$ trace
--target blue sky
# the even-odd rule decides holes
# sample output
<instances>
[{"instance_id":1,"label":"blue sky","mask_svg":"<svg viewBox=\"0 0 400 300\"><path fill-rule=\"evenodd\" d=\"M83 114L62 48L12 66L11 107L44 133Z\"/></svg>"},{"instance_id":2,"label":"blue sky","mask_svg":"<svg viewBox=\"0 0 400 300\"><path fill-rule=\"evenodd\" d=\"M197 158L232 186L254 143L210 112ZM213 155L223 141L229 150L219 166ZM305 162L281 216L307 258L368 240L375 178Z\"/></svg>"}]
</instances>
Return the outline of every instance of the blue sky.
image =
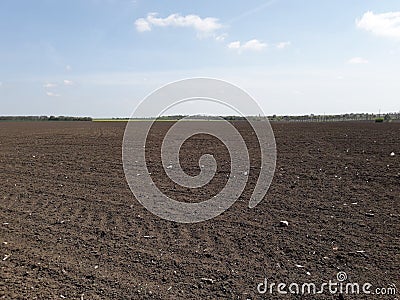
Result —
<instances>
[{"instance_id":1,"label":"blue sky","mask_svg":"<svg viewBox=\"0 0 400 300\"><path fill-rule=\"evenodd\" d=\"M58 1L54 0L22 1L18 0L2 0L0 4L0 115L87 115L97 117L129 116L140 100L153 90L169 82L195 76L224 79L242 87L256 99L267 114L296 114L395 111L399 111L400 79L400 1L364 0L330 1L310 0L306 1L288 0L254 1L221 1L81 0ZM213 113L216 108L200 106L186 113Z\"/></svg>"}]
</instances>

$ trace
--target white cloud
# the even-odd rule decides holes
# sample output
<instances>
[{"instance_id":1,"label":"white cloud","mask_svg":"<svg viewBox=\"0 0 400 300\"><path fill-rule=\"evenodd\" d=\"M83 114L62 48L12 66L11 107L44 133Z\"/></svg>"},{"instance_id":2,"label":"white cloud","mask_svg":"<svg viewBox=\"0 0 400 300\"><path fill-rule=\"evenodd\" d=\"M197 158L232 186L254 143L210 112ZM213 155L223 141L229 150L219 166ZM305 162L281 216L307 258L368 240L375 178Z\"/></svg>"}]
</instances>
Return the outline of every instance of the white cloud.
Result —
<instances>
[{"instance_id":1,"label":"white cloud","mask_svg":"<svg viewBox=\"0 0 400 300\"><path fill-rule=\"evenodd\" d=\"M47 96L52 97L57 97L62 96L54 91L55 88L57 91L58 84L54 83L48 83L50 82L43 84L43 87Z\"/></svg>"},{"instance_id":2,"label":"white cloud","mask_svg":"<svg viewBox=\"0 0 400 300\"><path fill-rule=\"evenodd\" d=\"M57 87L57 84L53 83L45 83L43 86L45 89Z\"/></svg>"},{"instance_id":3,"label":"white cloud","mask_svg":"<svg viewBox=\"0 0 400 300\"><path fill-rule=\"evenodd\" d=\"M264 50L267 46L267 44L255 39L247 41L243 44L239 41L235 41L228 44L227 47L230 49L234 49L238 51L239 53L246 50L253 51L260 51Z\"/></svg>"},{"instance_id":4,"label":"white cloud","mask_svg":"<svg viewBox=\"0 0 400 300\"><path fill-rule=\"evenodd\" d=\"M234 41L236 42L232 42L227 45L228 48L231 49L240 49L241 46L240 41Z\"/></svg>"},{"instance_id":5,"label":"white cloud","mask_svg":"<svg viewBox=\"0 0 400 300\"><path fill-rule=\"evenodd\" d=\"M136 30L140 32L151 31L153 27L190 27L195 29L197 33L204 35L207 34L211 34L222 27L217 18L210 17L202 18L197 15L189 15L183 16L179 14L172 14L165 18L157 17L159 15L156 13L149 13L146 18L140 18L135 21Z\"/></svg>"},{"instance_id":6,"label":"white cloud","mask_svg":"<svg viewBox=\"0 0 400 300\"><path fill-rule=\"evenodd\" d=\"M372 11L368 11L359 19L356 20L356 26L361 29L368 31L378 36L400 39L400 11L396 12L390 12L378 14L374 14Z\"/></svg>"},{"instance_id":7,"label":"white cloud","mask_svg":"<svg viewBox=\"0 0 400 300\"><path fill-rule=\"evenodd\" d=\"M276 44L276 48L279 49L283 49L288 47L292 44L291 43L290 41L285 41L287 42L280 42Z\"/></svg>"},{"instance_id":8,"label":"white cloud","mask_svg":"<svg viewBox=\"0 0 400 300\"><path fill-rule=\"evenodd\" d=\"M223 34L215 36L215 40L219 42L221 42L225 41L225 40L228 36L228 34L226 33Z\"/></svg>"},{"instance_id":9,"label":"white cloud","mask_svg":"<svg viewBox=\"0 0 400 300\"><path fill-rule=\"evenodd\" d=\"M74 85L74 82L70 80L65 80L67 79L63 80L63 84L66 86L70 86Z\"/></svg>"},{"instance_id":10,"label":"white cloud","mask_svg":"<svg viewBox=\"0 0 400 300\"><path fill-rule=\"evenodd\" d=\"M368 60L365 59L361 57L354 57L348 60L349 65L350 64L368 64Z\"/></svg>"},{"instance_id":11,"label":"white cloud","mask_svg":"<svg viewBox=\"0 0 400 300\"><path fill-rule=\"evenodd\" d=\"M245 50L251 50L258 51L262 50L267 47L267 44L259 41L260 40L254 39L245 43L242 47Z\"/></svg>"},{"instance_id":12,"label":"white cloud","mask_svg":"<svg viewBox=\"0 0 400 300\"><path fill-rule=\"evenodd\" d=\"M66 71L71 71L72 69L73 68L69 65L66 65L65 68Z\"/></svg>"},{"instance_id":13,"label":"white cloud","mask_svg":"<svg viewBox=\"0 0 400 300\"><path fill-rule=\"evenodd\" d=\"M46 94L47 96L52 97L58 97L61 95L59 94L47 91Z\"/></svg>"},{"instance_id":14,"label":"white cloud","mask_svg":"<svg viewBox=\"0 0 400 300\"><path fill-rule=\"evenodd\" d=\"M142 32L151 31L151 28L149 22L144 19L145 18L140 18L135 21L136 30L139 32Z\"/></svg>"}]
</instances>

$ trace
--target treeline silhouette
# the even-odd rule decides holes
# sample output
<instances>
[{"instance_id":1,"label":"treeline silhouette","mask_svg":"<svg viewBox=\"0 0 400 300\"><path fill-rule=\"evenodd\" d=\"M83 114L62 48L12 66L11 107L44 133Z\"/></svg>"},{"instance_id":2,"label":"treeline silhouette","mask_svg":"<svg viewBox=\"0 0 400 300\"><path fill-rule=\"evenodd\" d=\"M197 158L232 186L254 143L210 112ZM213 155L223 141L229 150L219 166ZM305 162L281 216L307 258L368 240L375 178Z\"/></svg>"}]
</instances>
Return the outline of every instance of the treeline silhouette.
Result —
<instances>
[{"instance_id":1,"label":"treeline silhouette","mask_svg":"<svg viewBox=\"0 0 400 300\"><path fill-rule=\"evenodd\" d=\"M81 117L61 116L0 116L0 121L92 121L92 117Z\"/></svg>"},{"instance_id":2,"label":"treeline silhouette","mask_svg":"<svg viewBox=\"0 0 400 300\"><path fill-rule=\"evenodd\" d=\"M400 121L400 113L387 113L383 114L365 113L347 113L345 114L335 114L331 115L327 114L321 115L313 115L315 114L305 115L292 116L286 115L272 115L264 117L260 116L249 116L245 117L241 116L215 116L197 115L188 117L191 120L213 120L224 119L229 121L252 120L261 120L267 118L271 121L296 122L323 122L346 121L372 121L379 122ZM174 115L172 116L162 116L157 118L157 120L179 120L189 116L181 115Z\"/></svg>"},{"instance_id":3,"label":"treeline silhouette","mask_svg":"<svg viewBox=\"0 0 400 300\"><path fill-rule=\"evenodd\" d=\"M149 120L173 121L180 120L187 117L190 120L220 120L221 118L229 121L252 120L262 120L267 118L271 121L296 122L323 122L346 121L370 121L381 122L400 121L400 113L373 114L371 113L351 113L349 114L325 115L316 115L312 114L308 115L294 116L270 115L265 117L261 116L249 116L245 117L241 116L214 116L198 115L192 116L180 115L162 116L155 118L133 118L133 120ZM0 121L92 121L92 117L58 116L0 116ZM127 121L131 118L112 118L103 120Z\"/></svg>"}]
</instances>

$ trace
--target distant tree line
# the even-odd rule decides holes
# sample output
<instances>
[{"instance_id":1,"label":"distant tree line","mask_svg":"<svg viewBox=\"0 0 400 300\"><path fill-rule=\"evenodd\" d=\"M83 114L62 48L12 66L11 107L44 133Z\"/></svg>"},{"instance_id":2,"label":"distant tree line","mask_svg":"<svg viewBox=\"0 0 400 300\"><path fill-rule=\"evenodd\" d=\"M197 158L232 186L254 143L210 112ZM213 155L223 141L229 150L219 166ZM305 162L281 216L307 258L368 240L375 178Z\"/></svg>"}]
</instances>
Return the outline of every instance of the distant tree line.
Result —
<instances>
[{"instance_id":1,"label":"distant tree line","mask_svg":"<svg viewBox=\"0 0 400 300\"><path fill-rule=\"evenodd\" d=\"M189 120L217 120L222 118L229 121L238 121L247 119L254 121L261 120L267 118L271 121L296 122L323 122L346 121L372 121L379 122L400 121L400 112L398 113L375 114L363 113L354 113L331 115L316 115L312 114L308 115L292 116L285 116L273 115L265 117L263 116L249 116L245 117L241 116L212 116L200 115L190 116ZM173 116L162 116L157 118L157 120L179 120L188 116L183 115L175 115Z\"/></svg>"},{"instance_id":2,"label":"distant tree line","mask_svg":"<svg viewBox=\"0 0 400 300\"><path fill-rule=\"evenodd\" d=\"M81 117L61 116L0 116L0 121L92 121L92 117Z\"/></svg>"},{"instance_id":3,"label":"distant tree line","mask_svg":"<svg viewBox=\"0 0 400 300\"><path fill-rule=\"evenodd\" d=\"M230 121L238 121L247 119L254 121L261 120L267 118L271 121L292 122L324 122L347 121L370 121L381 122L400 121L400 112L398 113L372 114L366 113L355 113L331 115L313 115L315 114L296 116L291 116L273 115L265 117L266 116L249 116L245 117L241 116L215 116L199 115L191 116L187 119L194 120L215 120L224 119ZM56 116L55 116L0 116L0 121L92 121L91 117ZM185 115L172 115L170 116L161 116L156 118L156 120L171 121L180 120L189 116ZM129 120L129 118L113 118L109 120ZM143 120L154 120L154 118L137 118Z\"/></svg>"},{"instance_id":4,"label":"distant tree line","mask_svg":"<svg viewBox=\"0 0 400 300\"><path fill-rule=\"evenodd\" d=\"M373 114L365 113L350 113L348 114L326 115L318 115L310 114L312 115L292 116L280 116L274 115L267 117L270 121L307 122L324 122L347 121L370 121L381 122L400 121L400 113Z\"/></svg>"}]
</instances>

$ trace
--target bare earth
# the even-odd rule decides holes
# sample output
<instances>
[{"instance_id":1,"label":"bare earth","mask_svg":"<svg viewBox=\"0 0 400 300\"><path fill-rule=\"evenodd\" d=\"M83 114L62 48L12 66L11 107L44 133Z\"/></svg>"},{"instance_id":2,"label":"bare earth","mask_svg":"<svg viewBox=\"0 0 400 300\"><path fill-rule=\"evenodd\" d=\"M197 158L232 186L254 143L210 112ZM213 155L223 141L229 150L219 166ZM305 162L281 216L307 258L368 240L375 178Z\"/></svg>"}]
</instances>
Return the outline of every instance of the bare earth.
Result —
<instances>
[{"instance_id":1,"label":"bare earth","mask_svg":"<svg viewBox=\"0 0 400 300\"><path fill-rule=\"evenodd\" d=\"M330 280L335 281L338 271L345 271L350 282L371 283L375 288L396 285L399 294L400 240L400 123L286 123L272 124L277 140L278 162L272 185L265 199L254 209L247 208L248 200L257 179L257 144L252 138L251 131L241 121L235 124L245 136L253 163L248 184L240 199L226 212L212 220L195 224L180 224L163 220L150 213L136 201L126 182L122 166L121 151L125 122L1 122L0 127L0 298L7 299L297 299L339 299L339 294L331 295L326 289L323 295L294 296L274 294L259 294L256 286L267 278L269 282L297 283L314 282L319 285ZM158 158L160 141L171 123L158 122L148 142L149 168L157 185L166 193L182 201L201 201L217 193L224 185L229 169L229 156L222 144L210 137L200 135L186 142L181 153L182 166L190 175L198 174L198 156L212 151L220 163L216 178L204 189L191 190L176 186L165 175ZM395 299L397 296L344 295L344 299ZM282 220L288 221L289 226L279 226Z\"/></svg>"}]
</instances>

